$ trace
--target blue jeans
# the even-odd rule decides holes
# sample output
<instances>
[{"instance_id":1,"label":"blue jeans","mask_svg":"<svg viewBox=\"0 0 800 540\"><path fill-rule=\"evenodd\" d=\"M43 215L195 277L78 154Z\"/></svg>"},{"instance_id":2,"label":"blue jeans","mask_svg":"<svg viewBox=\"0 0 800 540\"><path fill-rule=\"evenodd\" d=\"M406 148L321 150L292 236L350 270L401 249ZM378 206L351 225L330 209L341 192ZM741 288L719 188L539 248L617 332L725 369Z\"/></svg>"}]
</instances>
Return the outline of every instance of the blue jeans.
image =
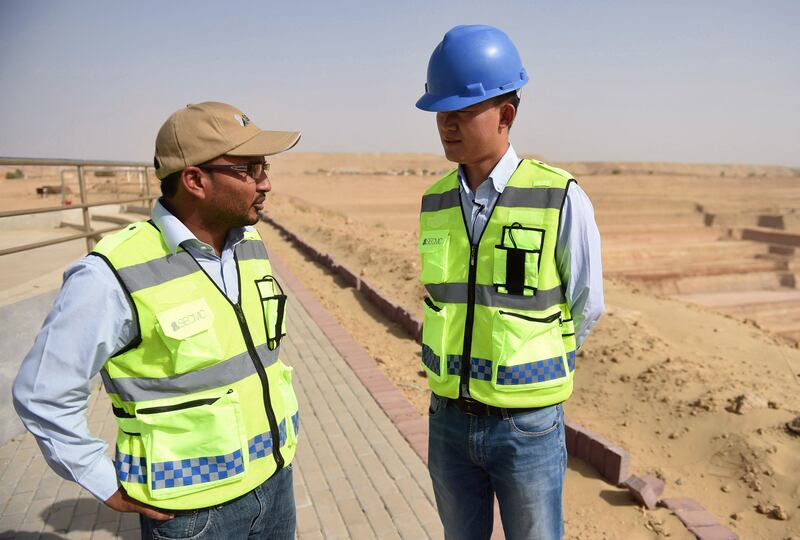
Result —
<instances>
[{"instance_id":1,"label":"blue jeans","mask_svg":"<svg viewBox=\"0 0 800 540\"><path fill-rule=\"evenodd\" d=\"M176 511L173 519L165 521L156 521L140 515L142 539L209 539L241 540L259 538L279 540L293 540L295 535L296 515L293 491L292 468L291 464L276 473L265 482L247 494L221 505L197 510L185 511Z\"/></svg>"},{"instance_id":2,"label":"blue jeans","mask_svg":"<svg viewBox=\"0 0 800 540\"><path fill-rule=\"evenodd\" d=\"M432 394L429 416L429 468L441 520L448 540L490 539L493 527L493 497L497 496L506 540L545 540L560 539L563 535L562 491L567 461L562 408L560 404L514 415L480 417L463 414L451 401Z\"/></svg>"}]
</instances>

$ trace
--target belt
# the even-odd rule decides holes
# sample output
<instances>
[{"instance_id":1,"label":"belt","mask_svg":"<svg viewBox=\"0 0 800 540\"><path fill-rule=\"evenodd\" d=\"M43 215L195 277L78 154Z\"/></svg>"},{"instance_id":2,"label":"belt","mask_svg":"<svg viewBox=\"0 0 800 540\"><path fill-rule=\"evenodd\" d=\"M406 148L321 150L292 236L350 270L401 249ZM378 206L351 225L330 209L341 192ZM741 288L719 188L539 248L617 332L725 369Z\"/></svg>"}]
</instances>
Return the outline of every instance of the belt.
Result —
<instances>
[{"instance_id":1,"label":"belt","mask_svg":"<svg viewBox=\"0 0 800 540\"><path fill-rule=\"evenodd\" d=\"M461 397L457 399L444 398L447 399L446 405L454 404L462 413L472 416L486 417L491 416L498 416L507 417L522 413L541 409L546 407L514 408L502 408L493 406L471 399Z\"/></svg>"}]
</instances>

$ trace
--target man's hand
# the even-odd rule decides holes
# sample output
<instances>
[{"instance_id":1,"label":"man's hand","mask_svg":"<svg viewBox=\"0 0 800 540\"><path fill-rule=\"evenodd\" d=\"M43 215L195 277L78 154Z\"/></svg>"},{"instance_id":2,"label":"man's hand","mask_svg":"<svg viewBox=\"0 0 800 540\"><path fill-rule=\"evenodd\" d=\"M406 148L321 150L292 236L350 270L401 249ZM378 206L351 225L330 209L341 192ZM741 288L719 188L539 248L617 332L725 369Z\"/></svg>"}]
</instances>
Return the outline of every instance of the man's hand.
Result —
<instances>
[{"instance_id":1,"label":"man's hand","mask_svg":"<svg viewBox=\"0 0 800 540\"><path fill-rule=\"evenodd\" d=\"M136 512L154 520L163 521L174 518L174 514L168 514L163 511L142 503L132 498L120 487L115 493L104 502L109 507L120 512Z\"/></svg>"}]
</instances>

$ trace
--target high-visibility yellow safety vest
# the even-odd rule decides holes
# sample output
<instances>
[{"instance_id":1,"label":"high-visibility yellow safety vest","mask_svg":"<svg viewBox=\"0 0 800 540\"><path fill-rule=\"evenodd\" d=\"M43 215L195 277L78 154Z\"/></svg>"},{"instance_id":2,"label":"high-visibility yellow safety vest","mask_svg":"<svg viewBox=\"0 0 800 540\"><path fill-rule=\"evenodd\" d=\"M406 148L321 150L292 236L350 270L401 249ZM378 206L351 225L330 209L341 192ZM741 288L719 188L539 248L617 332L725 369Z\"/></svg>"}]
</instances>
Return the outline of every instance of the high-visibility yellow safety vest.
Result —
<instances>
[{"instance_id":1,"label":"high-visibility yellow safety vest","mask_svg":"<svg viewBox=\"0 0 800 540\"><path fill-rule=\"evenodd\" d=\"M120 484L131 497L157 507L176 510L201 508L223 503L250 491L293 460L299 428L298 403L291 384L292 370L278 359L278 345L285 332L284 314L286 298L274 278L263 242L256 231L247 232L234 253L239 275L240 301L233 304L185 249L171 253L153 222L138 222L98 243L93 254L107 260L131 300L138 323L139 338L104 364L101 375L118 423L115 464Z\"/></svg>"},{"instance_id":2,"label":"high-visibility yellow safety vest","mask_svg":"<svg viewBox=\"0 0 800 540\"><path fill-rule=\"evenodd\" d=\"M420 218L421 279L429 295L423 302L422 364L432 392L448 398L459 398L461 384L468 385L471 398L490 405L507 408L522 408L546 406L567 400L572 391L576 343L574 326L555 261L555 248L561 211L569 183L574 181L569 173L532 160L522 160L498 199L478 244L471 246L460 201L457 172L453 171L435 183L423 196Z\"/></svg>"}]
</instances>

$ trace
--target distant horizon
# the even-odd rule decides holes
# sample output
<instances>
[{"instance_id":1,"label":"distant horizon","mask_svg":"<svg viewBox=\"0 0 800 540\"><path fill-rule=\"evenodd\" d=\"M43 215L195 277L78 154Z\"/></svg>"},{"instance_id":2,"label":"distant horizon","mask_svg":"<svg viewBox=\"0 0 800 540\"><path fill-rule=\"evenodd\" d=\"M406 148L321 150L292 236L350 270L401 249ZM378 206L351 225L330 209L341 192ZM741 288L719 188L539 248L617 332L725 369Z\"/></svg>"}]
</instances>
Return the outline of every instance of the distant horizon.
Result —
<instances>
[{"instance_id":1,"label":"distant horizon","mask_svg":"<svg viewBox=\"0 0 800 540\"><path fill-rule=\"evenodd\" d=\"M190 102L221 100L240 107L261 129L304 131L298 152L433 153L441 152L433 114L417 110L414 105L424 89L428 58L446 31L457 24L487 23L503 29L516 44L532 81L522 89L522 102L511 136L517 152L536 154L557 162L612 162L800 166L797 142L800 138L800 32L800 1L779 0L758 4L745 0L677 0L665 4L620 0L599 4L509 0L501 4L464 0L402 6L344 0L335 4L314 0L301 4L233 0L223 6L208 0L161 2L145 0L133 4L83 0L68 3L45 0L9 0L0 4L0 156L150 161L155 134L170 113Z\"/></svg>"},{"instance_id":2,"label":"distant horizon","mask_svg":"<svg viewBox=\"0 0 800 540\"><path fill-rule=\"evenodd\" d=\"M538 153L521 150L515 146L515 150L521 158L533 158L552 163L583 163L664 164L708 166L715 165L727 166L778 167L800 170L800 162L796 165L779 163L757 162L728 162L684 161L664 160L660 161L650 160L610 159L567 159L549 158ZM150 160L119 159L52 156L10 155L0 155L0 160L13 159L25 160L30 159L77 161L86 161L96 163L127 163L140 165L145 164L151 167ZM353 150L339 151L317 150L304 150L296 148L288 151L292 154L312 153L317 154L384 154L395 155L400 154L427 155L439 157L446 159L443 153L437 153L433 151L366 151Z\"/></svg>"},{"instance_id":3,"label":"distant horizon","mask_svg":"<svg viewBox=\"0 0 800 540\"><path fill-rule=\"evenodd\" d=\"M566 163L587 164L594 163L601 164L616 163L624 165L641 164L683 165L696 166L732 166L755 167L780 167L790 169L800 173L800 166L771 163L715 162L672 161L606 160L586 160L552 159L533 153L522 151L515 147L520 158L536 159L549 163ZM438 154L434 152L392 151L324 151L302 150L293 149L287 152L293 155L301 154L364 155L398 155L402 154L417 155L425 155L445 159L444 154ZM111 166L115 163L136 164L137 166L146 165L153 168L149 161L118 159L96 159L56 157L8 156L0 155L0 160L15 159L25 160L32 159L74 161L83 161ZM4 165L0 163L0 167L11 167L11 164ZM29 165L27 166L44 166L44 165Z\"/></svg>"}]
</instances>

